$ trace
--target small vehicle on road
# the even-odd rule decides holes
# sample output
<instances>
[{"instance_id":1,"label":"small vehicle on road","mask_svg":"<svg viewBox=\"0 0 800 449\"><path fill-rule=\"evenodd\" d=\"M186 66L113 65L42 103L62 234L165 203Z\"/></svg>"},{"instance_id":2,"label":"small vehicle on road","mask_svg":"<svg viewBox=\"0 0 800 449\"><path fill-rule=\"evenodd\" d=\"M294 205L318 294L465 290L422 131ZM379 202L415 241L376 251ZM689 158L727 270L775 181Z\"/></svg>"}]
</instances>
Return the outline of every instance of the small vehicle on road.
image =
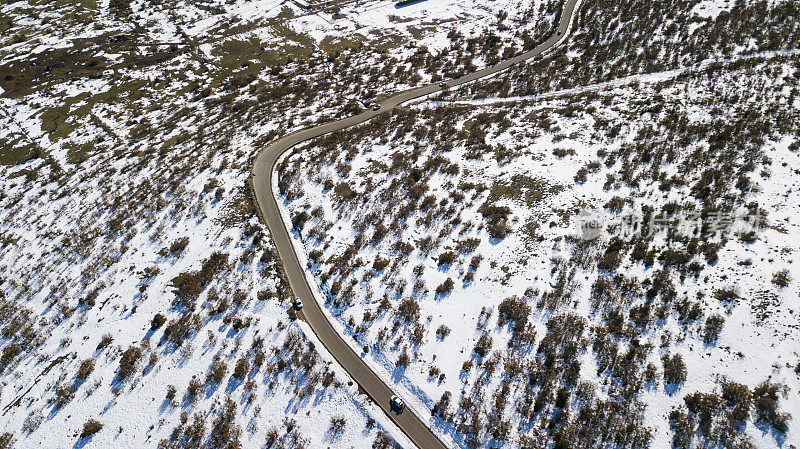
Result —
<instances>
[{"instance_id":1,"label":"small vehicle on road","mask_svg":"<svg viewBox=\"0 0 800 449\"><path fill-rule=\"evenodd\" d=\"M441 88L447 88L448 86L446 82L443 81L438 84L438 86Z\"/></svg>"},{"instance_id":2,"label":"small vehicle on road","mask_svg":"<svg viewBox=\"0 0 800 449\"><path fill-rule=\"evenodd\" d=\"M379 104L375 104L372 108L373 111L377 111L381 109L381 105Z\"/></svg>"},{"instance_id":3,"label":"small vehicle on road","mask_svg":"<svg viewBox=\"0 0 800 449\"><path fill-rule=\"evenodd\" d=\"M405 404L402 399L398 398L398 397L393 395L390 400L390 407L391 411L392 411L399 415L400 413L401 415L404 410L405 406Z\"/></svg>"},{"instance_id":4,"label":"small vehicle on road","mask_svg":"<svg viewBox=\"0 0 800 449\"><path fill-rule=\"evenodd\" d=\"M293 305L296 310L300 310L303 308L303 304L299 297L294 299Z\"/></svg>"}]
</instances>

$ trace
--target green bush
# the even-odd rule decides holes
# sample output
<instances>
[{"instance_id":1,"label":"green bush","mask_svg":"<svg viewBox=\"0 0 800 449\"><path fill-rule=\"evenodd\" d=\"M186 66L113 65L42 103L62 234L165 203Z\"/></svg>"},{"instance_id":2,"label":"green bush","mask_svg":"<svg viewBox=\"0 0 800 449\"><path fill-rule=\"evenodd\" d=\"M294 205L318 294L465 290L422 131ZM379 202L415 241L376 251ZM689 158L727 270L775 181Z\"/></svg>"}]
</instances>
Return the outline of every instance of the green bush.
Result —
<instances>
[{"instance_id":1,"label":"green bush","mask_svg":"<svg viewBox=\"0 0 800 449\"><path fill-rule=\"evenodd\" d=\"M783 269L773 274L771 281L773 284L778 286L782 288L786 287L790 284L792 279L788 269Z\"/></svg>"},{"instance_id":2,"label":"green bush","mask_svg":"<svg viewBox=\"0 0 800 449\"><path fill-rule=\"evenodd\" d=\"M205 287L211 282L216 274L229 266L228 261L228 255L220 252L215 252L202 262L201 270L181 273L171 280L170 284L174 289L176 299L179 304L184 304L197 298Z\"/></svg>"},{"instance_id":3,"label":"green bush","mask_svg":"<svg viewBox=\"0 0 800 449\"><path fill-rule=\"evenodd\" d=\"M1 434L0 435L0 449L12 449L15 440L13 434L9 432L5 432Z\"/></svg>"},{"instance_id":4,"label":"green bush","mask_svg":"<svg viewBox=\"0 0 800 449\"><path fill-rule=\"evenodd\" d=\"M531 309L524 299L516 297L511 297L502 301L498 308L498 324L502 326L506 321L521 322L527 322Z\"/></svg>"},{"instance_id":5,"label":"green bush","mask_svg":"<svg viewBox=\"0 0 800 449\"><path fill-rule=\"evenodd\" d=\"M452 291L454 287L454 282L451 278L447 278L443 283L438 286L437 286L436 290L435 290L437 294L444 294L448 293Z\"/></svg>"},{"instance_id":6,"label":"green bush","mask_svg":"<svg viewBox=\"0 0 800 449\"><path fill-rule=\"evenodd\" d=\"M93 371L94 367L94 360L90 358L83 361L80 366L76 375L77 378L81 380L86 380Z\"/></svg>"},{"instance_id":7,"label":"green bush","mask_svg":"<svg viewBox=\"0 0 800 449\"><path fill-rule=\"evenodd\" d=\"M217 383L219 383L223 381L228 369L227 364L221 361L215 361L211 366L208 373L207 378Z\"/></svg>"},{"instance_id":8,"label":"green bush","mask_svg":"<svg viewBox=\"0 0 800 449\"><path fill-rule=\"evenodd\" d=\"M166 321L166 319L164 315L160 313L157 313L153 318L151 322L151 330L155 330L161 327Z\"/></svg>"},{"instance_id":9,"label":"green bush","mask_svg":"<svg viewBox=\"0 0 800 449\"><path fill-rule=\"evenodd\" d=\"M230 449L241 448L242 446L240 441L241 429L236 423L237 411L237 405L229 396L225 400L224 405L220 408L214 421L212 429L209 437L208 446L213 449Z\"/></svg>"},{"instance_id":10,"label":"green bush","mask_svg":"<svg viewBox=\"0 0 800 449\"><path fill-rule=\"evenodd\" d=\"M346 426L347 422L344 416L338 415L332 417L330 423L329 430L333 435L337 435L341 434L344 430Z\"/></svg>"},{"instance_id":11,"label":"green bush","mask_svg":"<svg viewBox=\"0 0 800 449\"><path fill-rule=\"evenodd\" d=\"M189 237L183 237L177 239L170 244L169 250L169 254L174 255L181 255L188 246L189 242Z\"/></svg>"},{"instance_id":12,"label":"green bush","mask_svg":"<svg viewBox=\"0 0 800 449\"><path fill-rule=\"evenodd\" d=\"M335 186L334 190L334 194L341 200L348 200L353 198L356 196L356 192L351 188L349 184L343 182Z\"/></svg>"},{"instance_id":13,"label":"green bush","mask_svg":"<svg viewBox=\"0 0 800 449\"><path fill-rule=\"evenodd\" d=\"M75 387L71 385L62 385L57 387L55 391L55 395L53 399L54 408L59 409L63 407L73 399L75 394Z\"/></svg>"},{"instance_id":14,"label":"green bush","mask_svg":"<svg viewBox=\"0 0 800 449\"><path fill-rule=\"evenodd\" d=\"M677 354L673 356L665 355L661 358L664 366L663 376L665 384L679 384L685 382L687 375L687 371L686 366L680 354Z\"/></svg>"},{"instance_id":15,"label":"green bush","mask_svg":"<svg viewBox=\"0 0 800 449\"><path fill-rule=\"evenodd\" d=\"M488 353L492 346L493 340L491 336L485 331L479 338L474 347L473 351L481 357L485 357Z\"/></svg>"},{"instance_id":16,"label":"green bush","mask_svg":"<svg viewBox=\"0 0 800 449\"><path fill-rule=\"evenodd\" d=\"M124 380L130 377L136 370L137 363L141 359L142 355L141 349L135 346L130 346L127 350L123 352L120 360L118 372L119 377Z\"/></svg>"},{"instance_id":17,"label":"green bush","mask_svg":"<svg viewBox=\"0 0 800 449\"><path fill-rule=\"evenodd\" d=\"M672 443L673 447L678 448L689 448L694 437L695 431L694 426L685 411L677 410L673 410L669 415L669 420L670 426L674 433Z\"/></svg>"},{"instance_id":18,"label":"green bush","mask_svg":"<svg viewBox=\"0 0 800 449\"><path fill-rule=\"evenodd\" d=\"M786 387L778 384L774 384L766 381L757 386L753 391L753 404L756 421L766 423L770 425L779 432L784 433L788 432L788 422L792 417L787 413L782 413L779 408L778 401L781 394L784 393Z\"/></svg>"},{"instance_id":19,"label":"green bush","mask_svg":"<svg viewBox=\"0 0 800 449\"><path fill-rule=\"evenodd\" d=\"M570 396L570 391L563 387L558 390L556 397L555 406L562 409L568 405Z\"/></svg>"},{"instance_id":20,"label":"green bush","mask_svg":"<svg viewBox=\"0 0 800 449\"><path fill-rule=\"evenodd\" d=\"M113 341L113 337L109 334L107 333L102 336L101 339L96 348L97 352L104 348L110 345Z\"/></svg>"},{"instance_id":21,"label":"green bush","mask_svg":"<svg viewBox=\"0 0 800 449\"><path fill-rule=\"evenodd\" d=\"M725 319L719 315L712 315L706 319L705 327L703 333L703 339L704 343L709 344L715 343L717 341L725 323Z\"/></svg>"},{"instance_id":22,"label":"green bush","mask_svg":"<svg viewBox=\"0 0 800 449\"><path fill-rule=\"evenodd\" d=\"M199 315L186 312L179 317L179 318L171 320L167 325L164 331L164 338L168 341L177 346L180 346L188 337L201 328L201 324Z\"/></svg>"},{"instance_id":23,"label":"green bush","mask_svg":"<svg viewBox=\"0 0 800 449\"><path fill-rule=\"evenodd\" d=\"M187 387L187 396L192 402L196 399L202 388L202 383L198 378L193 378L189 383Z\"/></svg>"},{"instance_id":24,"label":"green bush","mask_svg":"<svg viewBox=\"0 0 800 449\"><path fill-rule=\"evenodd\" d=\"M722 387L722 398L725 402L726 407L730 409L728 416L733 423L742 425L747 421L752 404L752 393L747 386L734 382L725 382Z\"/></svg>"},{"instance_id":25,"label":"green bush","mask_svg":"<svg viewBox=\"0 0 800 449\"><path fill-rule=\"evenodd\" d=\"M22 350L19 344L12 343L4 348L0 357L0 369L3 369L10 364L10 363L17 355L21 353Z\"/></svg>"},{"instance_id":26,"label":"green bush","mask_svg":"<svg viewBox=\"0 0 800 449\"><path fill-rule=\"evenodd\" d=\"M456 254L454 252L450 251L446 251L446 252L441 253L438 258L438 264L439 266L446 265L450 265L454 262L456 258Z\"/></svg>"},{"instance_id":27,"label":"green bush","mask_svg":"<svg viewBox=\"0 0 800 449\"><path fill-rule=\"evenodd\" d=\"M414 322L418 320L420 315L420 308L418 303L414 299L410 298L407 298L402 301L398 307L398 312L401 317L407 322Z\"/></svg>"},{"instance_id":28,"label":"green bush","mask_svg":"<svg viewBox=\"0 0 800 449\"><path fill-rule=\"evenodd\" d=\"M250 371L250 363L245 357L241 357L237 362L235 366L234 371L232 375L235 379L240 380Z\"/></svg>"},{"instance_id":29,"label":"green bush","mask_svg":"<svg viewBox=\"0 0 800 449\"><path fill-rule=\"evenodd\" d=\"M80 435L81 438L86 438L91 436L99 432L103 428L103 424L93 419L89 419L83 426L83 429Z\"/></svg>"}]
</instances>

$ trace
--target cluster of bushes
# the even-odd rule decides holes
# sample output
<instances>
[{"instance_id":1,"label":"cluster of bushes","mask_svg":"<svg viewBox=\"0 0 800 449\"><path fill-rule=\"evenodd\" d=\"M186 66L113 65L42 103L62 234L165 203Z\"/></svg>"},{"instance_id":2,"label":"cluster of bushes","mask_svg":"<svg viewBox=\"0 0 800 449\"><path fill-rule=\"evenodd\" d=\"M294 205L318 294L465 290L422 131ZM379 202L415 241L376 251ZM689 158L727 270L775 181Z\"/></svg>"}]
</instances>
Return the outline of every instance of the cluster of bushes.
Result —
<instances>
[{"instance_id":1,"label":"cluster of bushes","mask_svg":"<svg viewBox=\"0 0 800 449\"><path fill-rule=\"evenodd\" d=\"M168 341L176 346L181 346L186 339L196 332L200 330L202 326L202 322L199 315L187 311L177 318L169 321L164 330L164 338Z\"/></svg>"},{"instance_id":2,"label":"cluster of bushes","mask_svg":"<svg viewBox=\"0 0 800 449\"><path fill-rule=\"evenodd\" d=\"M449 277L438 286L437 286L435 290L436 294L443 295L448 293L452 291L455 285L454 281Z\"/></svg>"},{"instance_id":3,"label":"cluster of bushes","mask_svg":"<svg viewBox=\"0 0 800 449\"><path fill-rule=\"evenodd\" d=\"M171 255L176 256L180 256L185 250L188 246L189 242L190 241L188 237L182 237L173 241L168 248L163 248L159 251L159 255L164 256Z\"/></svg>"},{"instance_id":4,"label":"cluster of bushes","mask_svg":"<svg viewBox=\"0 0 800 449\"><path fill-rule=\"evenodd\" d=\"M399 305L397 310L399 315L407 322L415 322L419 319L420 315L420 308L418 303L412 298L405 298Z\"/></svg>"},{"instance_id":5,"label":"cluster of bushes","mask_svg":"<svg viewBox=\"0 0 800 449\"><path fill-rule=\"evenodd\" d=\"M84 382L90 376L94 369L94 359L90 358L82 361L76 374L76 378Z\"/></svg>"},{"instance_id":6,"label":"cluster of bushes","mask_svg":"<svg viewBox=\"0 0 800 449\"><path fill-rule=\"evenodd\" d=\"M24 349L30 348L31 349L36 346L35 320L31 310L14 301L5 298L5 294L0 290L0 334L8 343L2 350L0 357L0 373L13 363L15 359L22 354Z\"/></svg>"},{"instance_id":7,"label":"cluster of bushes","mask_svg":"<svg viewBox=\"0 0 800 449\"><path fill-rule=\"evenodd\" d=\"M59 385L55 390L55 394L52 400L55 409L59 409L63 407L67 404L74 398L76 389L74 385Z\"/></svg>"},{"instance_id":8,"label":"cluster of bushes","mask_svg":"<svg viewBox=\"0 0 800 449\"><path fill-rule=\"evenodd\" d=\"M778 404L779 397L785 390L784 386L765 381L752 390L745 385L725 380L721 387L721 391L708 393L695 392L684 397L684 406L670 411L669 420L673 435L673 447L690 448L696 439L703 445L725 447L753 447L751 440L743 431L752 414L755 421L768 424L781 433L787 432L790 415L780 411Z\"/></svg>"},{"instance_id":9,"label":"cluster of bushes","mask_svg":"<svg viewBox=\"0 0 800 449\"><path fill-rule=\"evenodd\" d=\"M655 347L647 339L656 326L674 316L707 344L715 344L725 324L721 315L704 316L703 298L679 297L677 284L689 277L700 278L726 242L667 234L667 245L656 245L652 239L612 240L604 249L585 245L565 264L554 264L555 287L541 295L539 302L509 297L499 305L498 323L513 323L513 334L506 354L492 350L491 333L480 333L473 352L484 382L501 363L509 383L519 382L522 399L512 402L526 420L542 419L549 435L542 442L531 436L519 440L522 447L537 447L553 443L557 447L584 446L647 447L652 434L642 421L642 404L636 400L642 388L660 381L676 390L687 380L687 367L680 354L666 354L659 361L647 362ZM634 143L601 152L578 173L580 181L605 175L607 189L619 189L622 184L642 194L651 185L665 192L678 188L688 195L686 204L673 203L642 210L646 221L657 216L672 216L679 211L695 211L704 216L740 205L752 186L743 181L762 164L760 146L766 132L797 133L797 127L767 114L759 115L740 100L752 97L776 111L780 101L757 93L749 95L754 85L720 93L721 111L708 123L694 123L689 112L655 97L631 106L630 116L651 113L657 123L639 129ZM398 151L381 171L390 173L388 187L375 193L366 188L364 202L376 200L388 211L352 218L364 232L347 251L347 269L332 268L327 275L342 275L332 283L337 293L353 294L347 285L347 274L358 267L357 256L362 244L379 241L402 231L404 221L418 212L418 225L430 226L432 238L420 240L418 247L423 255L433 254L441 267L454 262L460 253L469 253L470 244L456 243L455 251L436 251L438 242L459 227L460 217L446 214L445 201L437 201L430 177L435 163L452 177L460 172L435 159L454 145L465 145L476 158L501 151L486 144L487 128L504 125L489 112L458 130L439 112L400 112L361 131L364 137L380 137L376 130L391 129L391 141L409 145L411 151ZM636 48L636 56L582 74L589 81L645 69L653 69L701 54L686 50L688 13L697 2L689 0L672 4L602 3L591 2L583 15L578 42L596 44L609 39L616 48L599 51L592 58L609 61ZM500 441L508 435L500 405L484 409L482 399L504 397L502 385L493 395L476 385L458 401L449 394L434 405L434 415L454 422L469 446L477 446L483 431ZM552 320L533 358L521 351L535 342L535 332L527 322L531 305L555 311L569 300L576 282L572 267L603 271L591 289L591 308L600 321L590 328L587 321L571 317ZM639 52L641 40L620 41L620 33L598 34L588 31L595 19L610 17L609 26L635 30L640 23L680 36L676 43L646 42L644 55ZM589 344L598 361L598 375L608 376L608 401L588 400L589 395L579 394L580 354ZM512 89L527 93L573 82L552 76L526 81L535 65L518 69L524 76L489 82L492 95ZM511 209L488 201L479 209L491 237L503 238L510 230ZM334 148L346 155L337 168L346 173L357 150L352 144L334 145L325 142L320 160L334 160ZM617 123L598 119L598 134L613 139L626 129ZM643 278L628 277L618 268L628 261L648 267ZM636 206L635 201L616 197L605 205L612 214ZM409 323L419 319L410 303L402 299L398 315ZM690 399L689 419L699 418L708 397ZM459 184L457 206L474 190L473 201L483 189ZM727 39L699 39L710 48L732 48L727 44L743 36ZM722 290L713 297L727 304L739 296ZM708 151L682 151L696 142L709 143ZM764 419L770 419L770 390L764 392ZM411 359L404 347L398 358L398 366L407 366ZM775 274L774 285L789 285L791 277ZM405 140L409 135L417 142L428 140L429 155L418 145ZM572 61L559 53L554 67L564 67ZM430 223L448 222L437 237ZM671 176L664 171L678 165L682 176ZM671 56L662 62L659 49L666 46ZM455 136L447 143L435 139L437 135ZM703 83L716 75L710 72L697 78ZM664 348L669 346L671 335L662 333ZM423 291L424 285L418 278L413 291ZM352 204L342 206L342 214L352 213ZM569 151L556 151L558 157L569 157ZM402 235L392 248L402 249ZM793 28L783 17L777 21ZM439 286L437 294L450 290ZM465 372L476 366L471 360ZM754 25L749 18L744 28ZM457 412L449 411L458 402ZM744 3L734 9L749 8Z\"/></svg>"},{"instance_id":10,"label":"cluster of bushes","mask_svg":"<svg viewBox=\"0 0 800 449\"><path fill-rule=\"evenodd\" d=\"M181 424L170 433L170 438L161 440L158 445L158 449L172 449L195 448L201 447L207 432L205 417L199 413L195 413L192 418L192 422L189 423L187 414L184 412L181 416Z\"/></svg>"},{"instance_id":11,"label":"cluster of bushes","mask_svg":"<svg viewBox=\"0 0 800 449\"><path fill-rule=\"evenodd\" d=\"M103 428L103 424L96 420L90 418L83 426L82 431L80 435L81 438L86 438L91 436L99 432Z\"/></svg>"},{"instance_id":12,"label":"cluster of bushes","mask_svg":"<svg viewBox=\"0 0 800 449\"><path fill-rule=\"evenodd\" d=\"M485 203L478 210L488 222L488 232L491 237L497 239L505 238L511 231L511 229L508 224L508 218L511 214L510 208L506 206L498 206L493 204Z\"/></svg>"},{"instance_id":13,"label":"cluster of bushes","mask_svg":"<svg viewBox=\"0 0 800 449\"><path fill-rule=\"evenodd\" d=\"M662 357L664 382L667 384L678 385L686 381L687 371L685 363L679 353L674 355L665 355Z\"/></svg>"},{"instance_id":14,"label":"cluster of bushes","mask_svg":"<svg viewBox=\"0 0 800 449\"><path fill-rule=\"evenodd\" d=\"M121 354L119 365L118 374L121 380L126 380L136 371L137 365L142 356L142 349L136 346L131 346Z\"/></svg>"},{"instance_id":15,"label":"cluster of bushes","mask_svg":"<svg viewBox=\"0 0 800 449\"><path fill-rule=\"evenodd\" d=\"M512 297L502 301L498 307L498 325L502 326L508 321L516 323L526 324L528 319L531 309L524 298Z\"/></svg>"},{"instance_id":16,"label":"cluster of bushes","mask_svg":"<svg viewBox=\"0 0 800 449\"><path fill-rule=\"evenodd\" d=\"M224 379L227 373L228 369L227 364L220 360L215 360L211 365L207 374L207 380L212 381L216 383L221 383Z\"/></svg>"},{"instance_id":17,"label":"cluster of bushes","mask_svg":"<svg viewBox=\"0 0 800 449\"><path fill-rule=\"evenodd\" d=\"M347 422L345 417L341 415L336 415L331 418L329 428L329 432L335 436L340 435L344 430L346 428Z\"/></svg>"},{"instance_id":18,"label":"cluster of bushes","mask_svg":"<svg viewBox=\"0 0 800 449\"><path fill-rule=\"evenodd\" d=\"M236 423L236 419L238 415L238 408L236 402L229 397L226 397L223 404L218 410L216 415L209 435L208 446L213 449L224 449L239 448L242 446L240 441L241 429Z\"/></svg>"},{"instance_id":19,"label":"cluster of bushes","mask_svg":"<svg viewBox=\"0 0 800 449\"><path fill-rule=\"evenodd\" d=\"M234 379L241 380L250 372L251 366L249 361L244 356L237 361L232 376Z\"/></svg>"},{"instance_id":20,"label":"cluster of bushes","mask_svg":"<svg viewBox=\"0 0 800 449\"><path fill-rule=\"evenodd\" d=\"M577 315L563 314L548 320L546 334L532 358L513 348L503 356L498 350L490 354L483 349L485 357L481 363L484 372L477 377L471 389L465 388L456 402L450 392L445 392L432 409L433 416L452 422L468 447L480 447L484 437L500 441L511 440L513 426L507 418L509 409L523 418L519 428L534 424L542 431L518 436L514 441L523 448L556 447L604 447L647 448L652 438L652 430L644 424L642 411L645 406L635 400L635 395L628 397L619 396L612 390L612 397L607 400L597 400L593 383L578 382L580 371L579 357L586 344L584 337L587 321ZM504 379L493 394L484 391L486 375L490 376L500 362L504 365ZM504 307L503 315L521 309L516 316L525 316L524 302L511 297ZM488 347L489 335L483 333L477 346ZM463 372L469 372L475 364L471 360L464 363ZM520 396L517 400L510 399L512 389L518 389Z\"/></svg>"},{"instance_id":21,"label":"cluster of bushes","mask_svg":"<svg viewBox=\"0 0 800 449\"><path fill-rule=\"evenodd\" d=\"M12 449L15 441L13 434L9 432L5 432L0 435L0 449Z\"/></svg>"},{"instance_id":22,"label":"cluster of bushes","mask_svg":"<svg viewBox=\"0 0 800 449\"><path fill-rule=\"evenodd\" d=\"M710 55L722 54L728 56L744 48L754 52L797 48L800 37L800 26L788 18L797 13L797 4L791 1L784 1L771 5L765 2L742 2L712 18L704 19L692 14L700 0L685 0L667 3L653 3L642 0L630 1L615 0L606 2L593 1L583 4L576 23L577 27L566 44L541 60L513 68L497 77L471 86L471 91L480 98L500 94L510 96L533 95L555 90L587 85L641 73L649 73L694 65ZM566 57L570 51L582 55L578 58Z\"/></svg>"},{"instance_id":23,"label":"cluster of bushes","mask_svg":"<svg viewBox=\"0 0 800 449\"><path fill-rule=\"evenodd\" d=\"M215 252L202 262L201 269L197 271L185 272L180 274L171 280L170 284L174 289L177 304L186 304L198 298L203 289L211 282L216 274L228 267L228 255L220 252Z\"/></svg>"}]
</instances>

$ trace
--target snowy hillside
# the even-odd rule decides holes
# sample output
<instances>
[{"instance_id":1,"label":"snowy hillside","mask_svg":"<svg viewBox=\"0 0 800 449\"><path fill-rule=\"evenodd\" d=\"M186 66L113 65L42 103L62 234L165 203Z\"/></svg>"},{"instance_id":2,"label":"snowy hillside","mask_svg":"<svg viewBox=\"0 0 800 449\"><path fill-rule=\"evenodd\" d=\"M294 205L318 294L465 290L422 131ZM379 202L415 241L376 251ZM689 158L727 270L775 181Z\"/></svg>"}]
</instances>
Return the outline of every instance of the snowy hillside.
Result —
<instances>
[{"instance_id":1,"label":"snowy hillside","mask_svg":"<svg viewBox=\"0 0 800 449\"><path fill-rule=\"evenodd\" d=\"M307 255L324 301L344 332L353 335L379 373L440 417L437 428L469 447L571 441L658 447L691 443L767 447L797 445L800 437L791 417L800 412L797 269L798 159L798 60L796 51L764 51L745 56L711 59L689 66L541 96L466 100L457 92L406 108L388 117L295 150L282 174L292 180L281 184L294 225L297 244ZM498 77L491 85L509 85L507 77Z\"/></svg>"},{"instance_id":2,"label":"snowy hillside","mask_svg":"<svg viewBox=\"0 0 800 449\"><path fill-rule=\"evenodd\" d=\"M544 34L554 21L558 3L523 2L483 7L455 2L398 10L388 1L346 5L310 14L303 4L291 2L150 2L116 0L68 3L14 2L0 6L0 119L1 205L0 287L2 447L82 447L195 447L199 444L215 447L386 447L407 441L319 346L310 330L290 313L290 295L265 229L258 222L246 182L252 155L276 135L363 109L361 100L439 76L443 63L453 72L486 63L484 29L498 29L491 44L499 57L504 46L521 45L530 33Z\"/></svg>"},{"instance_id":3,"label":"snowy hillside","mask_svg":"<svg viewBox=\"0 0 800 449\"><path fill-rule=\"evenodd\" d=\"M277 183L295 244L331 320L357 353L445 441L457 447L511 448L618 447L794 447L800 445L799 239L800 31L796 1L681 0L672 2L582 0L573 32L560 49L510 71L403 106L368 123L296 147L280 169ZM389 1L228 0L151 2L142 0L55 2L20 0L0 7L0 448L59 447L247 448L414 447L400 429L351 380L292 308L292 294L267 228L259 222L248 181L253 155L280 136L361 112L394 92L463 75L530 49L553 34L563 1L518 0L478 3L459 0L429 0L403 7Z\"/></svg>"}]
</instances>

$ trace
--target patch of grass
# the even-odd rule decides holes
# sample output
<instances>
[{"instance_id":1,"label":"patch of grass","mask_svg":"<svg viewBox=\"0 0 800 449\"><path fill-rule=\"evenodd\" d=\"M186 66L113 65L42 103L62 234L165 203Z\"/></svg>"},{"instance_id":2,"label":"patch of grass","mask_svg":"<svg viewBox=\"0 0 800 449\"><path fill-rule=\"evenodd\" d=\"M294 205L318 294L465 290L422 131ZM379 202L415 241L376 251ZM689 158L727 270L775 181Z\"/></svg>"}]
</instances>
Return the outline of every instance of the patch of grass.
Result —
<instances>
[{"instance_id":1,"label":"patch of grass","mask_svg":"<svg viewBox=\"0 0 800 449\"><path fill-rule=\"evenodd\" d=\"M438 28L434 25L422 25L420 26L411 26L407 27L408 32L410 33L415 40L420 40L425 37L426 34L430 34L436 32Z\"/></svg>"},{"instance_id":2,"label":"patch of grass","mask_svg":"<svg viewBox=\"0 0 800 449\"><path fill-rule=\"evenodd\" d=\"M48 6L54 8L70 7L87 9L94 10L98 10L98 0L36 0L29 2L33 5L38 6Z\"/></svg>"},{"instance_id":3,"label":"patch of grass","mask_svg":"<svg viewBox=\"0 0 800 449\"><path fill-rule=\"evenodd\" d=\"M172 136L162 142L160 152L162 154L167 154L171 148L184 143L191 139L192 135L187 132L183 132L176 135Z\"/></svg>"},{"instance_id":4,"label":"patch of grass","mask_svg":"<svg viewBox=\"0 0 800 449\"><path fill-rule=\"evenodd\" d=\"M185 52L185 48L174 49L162 48L152 53L129 52L131 43L124 41L112 41L118 32L112 32L89 38L70 39L70 47L50 50L31 56L14 59L0 66L0 86L4 91L1 96L12 98L18 98L35 92L44 90L49 86L73 79L110 77L106 72L110 68L119 68L123 67L140 68L164 63ZM97 54L100 50L113 53L118 52L123 54L123 62L115 63ZM24 29L16 33L20 36L15 41L32 41L38 32ZM87 17L95 18L97 12L90 12ZM64 18L65 22L69 23L70 19Z\"/></svg>"},{"instance_id":5,"label":"patch of grass","mask_svg":"<svg viewBox=\"0 0 800 449\"><path fill-rule=\"evenodd\" d=\"M506 199L514 201L523 201L528 207L532 207L545 198L551 195L556 194L563 190L563 187L559 185L552 185L540 178L532 178L522 175L514 175L509 182L497 182L491 188L487 202L492 203L502 199Z\"/></svg>"},{"instance_id":6,"label":"patch of grass","mask_svg":"<svg viewBox=\"0 0 800 449\"><path fill-rule=\"evenodd\" d=\"M364 39L359 35L353 38L345 38L327 35L319 44L319 48L330 56L335 56L340 54L346 50L353 50L361 48L364 43Z\"/></svg>"},{"instance_id":7,"label":"patch of grass","mask_svg":"<svg viewBox=\"0 0 800 449\"><path fill-rule=\"evenodd\" d=\"M10 166L20 164L26 162L35 156L35 146L29 143L25 143L19 136L5 136L0 139L0 165Z\"/></svg>"},{"instance_id":8,"label":"patch of grass","mask_svg":"<svg viewBox=\"0 0 800 449\"><path fill-rule=\"evenodd\" d=\"M248 188L238 188L233 191L228 201L226 202L224 215L217 220L219 224L226 227L235 227L247 222L256 213L252 196Z\"/></svg>"},{"instance_id":9,"label":"patch of grass","mask_svg":"<svg viewBox=\"0 0 800 449\"><path fill-rule=\"evenodd\" d=\"M314 42L310 37L296 33L290 28L284 25L280 24L273 27L273 28L278 37L290 41L282 46L282 50L287 56L295 59L300 58L307 58L313 52Z\"/></svg>"},{"instance_id":10,"label":"patch of grass","mask_svg":"<svg viewBox=\"0 0 800 449\"><path fill-rule=\"evenodd\" d=\"M552 184L542 178L533 178L522 175L514 175L509 181L495 182L492 186L485 205L493 205L502 199L524 204L528 210L535 210L537 205L546 198L562 191L564 186ZM545 216L535 213L522 225L521 230L527 246L537 241L539 237L537 232Z\"/></svg>"},{"instance_id":11,"label":"patch of grass","mask_svg":"<svg viewBox=\"0 0 800 449\"><path fill-rule=\"evenodd\" d=\"M33 0L27 3L32 8L22 8L18 11L28 14L38 15L44 13L49 13L57 15L62 27L67 28L71 23L88 24L92 22L96 17L99 11L99 0Z\"/></svg>"},{"instance_id":12,"label":"patch of grass","mask_svg":"<svg viewBox=\"0 0 800 449\"><path fill-rule=\"evenodd\" d=\"M313 40L307 36L299 34L282 24L272 25L272 31L275 35L275 40L267 44L254 37L247 39L232 39L224 41L211 52L220 58L220 65L224 69L221 73L226 77L235 74L239 75L251 72L257 72L265 66L273 67L287 64L288 62L307 58L312 54L314 47Z\"/></svg>"},{"instance_id":13,"label":"patch of grass","mask_svg":"<svg viewBox=\"0 0 800 449\"><path fill-rule=\"evenodd\" d=\"M381 33L374 30L371 34L376 36L372 44L375 49L380 52L385 52L405 45L409 40L400 34L386 33Z\"/></svg>"},{"instance_id":14,"label":"patch of grass","mask_svg":"<svg viewBox=\"0 0 800 449\"><path fill-rule=\"evenodd\" d=\"M101 57L96 56L95 43L101 42L103 38L98 37L91 39L73 39L71 48L62 48L43 52L34 56L8 62L0 67L0 85L5 91L2 95L8 97L20 97L41 89L50 83L87 76L98 76L108 67L108 61ZM29 40L34 37L29 35L23 38Z\"/></svg>"},{"instance_id":15,"label":"patch of grass","mask_svg":"<svg viewBox=\"0 0 800 449\"><path fill-rule=\"evenodd\" d=\"M51 140L58 141L68 136L79 126L81 121L89 116L94 106L98 104L129 104L139 99L143 94L143 89L146 82L141 80L135 80L130 82L114 83L108 91L95 94L85 92L75 96L67 98L62 105L49 108L44 108L39 117L41 121L42 130L48 133ZM74 156L81 158L81 151L91 149L83 145L73 145Z\"/></svg>"},{"instance_id":16,"label":"patch of grass","mask_svg":"<svg viewBox=\"0 0 800 449\"><path fill-rule=\"evenodd\" d=\"M211 52L212 54L221 58L219 62L222 68L231 70L240 68L254 60L261 60L265 49L257 38L251 38L248 40L241 40L237 39L227 40L223 42Z\"/></svg>"},{"instance_id":17,"label":"patch of grass","mask_svg":"<svg viewBox=\"0 0 800 449\"><path fill-rule=\"evenodd\" d=\"M13 18L5 14L1 13L0 14L0 33L4 34L14 26L13 19Z\"/></svg>"},{"instance_id":18,"label":"patch of grass","mask_svg":"<svg viewBox=\"0 0 800 449\"><path fill-rule=\"evenodd\" d=\"M63 146L67 149L67 161L71 164L79 164L87 160L92 149L94 149L94 142L87 142L83 144L78 144L71 142L68 143Z\"/></svg>"},{"instance_id":19,"label":"patch of grass","mask_svg":"<svg viewBox=\"0 0 800 449\"><path fill-rule=\"evenodd\" d=\"M70 117L70 105L63 105L58 107L44 108L39 117L41 121L41 126L43 131L49 134L52 140L60 140L66 137L74 131L77 127L72 120L67 121L67 118Z\"/></svg>"}]
</instances>

